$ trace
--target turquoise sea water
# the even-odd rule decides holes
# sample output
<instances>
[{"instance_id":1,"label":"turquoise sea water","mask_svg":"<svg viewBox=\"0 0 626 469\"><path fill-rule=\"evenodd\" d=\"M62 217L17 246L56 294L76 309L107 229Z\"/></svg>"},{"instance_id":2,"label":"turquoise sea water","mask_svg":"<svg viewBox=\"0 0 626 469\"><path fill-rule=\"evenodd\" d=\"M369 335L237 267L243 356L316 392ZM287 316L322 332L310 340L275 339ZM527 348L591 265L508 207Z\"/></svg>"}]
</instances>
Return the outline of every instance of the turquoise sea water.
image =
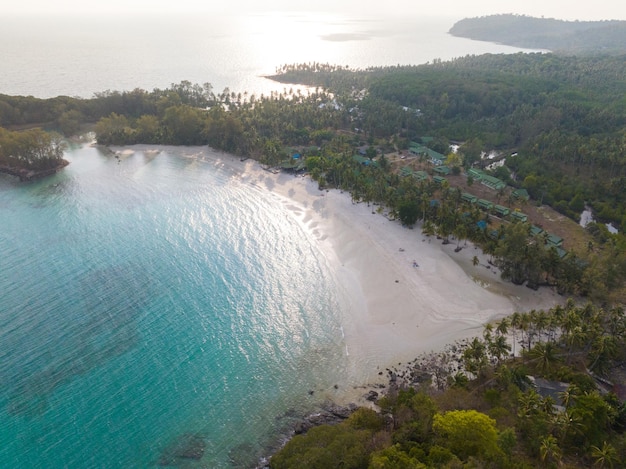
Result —
<instances>
[{"instance_id":1,"label":"turquoise sea water","mask_svg":"<svg viewBox=\"0 0 626 469\"><path fill-rule=\"evenodd\" d=\"M52 178L25 184L0 174L0 454L0 467L23 468L145 468L167 463L179 467L249 467L306 406L316 401L307 391L331 389L344 371L345 361L335 287L323 255L289 210L268 192L242 181L236 171L191 156L193 149L164 148L158 153L137 151L119 158L86 144L67 151L70 165ZM199 462L173 458L184 441L199 442L205 453Z\"/></svg>"}]
</instances>

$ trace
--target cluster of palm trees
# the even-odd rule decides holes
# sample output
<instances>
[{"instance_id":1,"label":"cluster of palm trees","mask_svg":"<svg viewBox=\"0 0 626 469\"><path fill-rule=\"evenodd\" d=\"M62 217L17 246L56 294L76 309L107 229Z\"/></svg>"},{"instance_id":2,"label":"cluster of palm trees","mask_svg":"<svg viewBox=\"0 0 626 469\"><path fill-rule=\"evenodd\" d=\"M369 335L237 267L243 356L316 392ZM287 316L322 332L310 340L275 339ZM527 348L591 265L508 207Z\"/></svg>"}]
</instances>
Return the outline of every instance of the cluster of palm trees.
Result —
<instances>
[{"instance_id":1,"label":"cluster of palm trees","mask_svg":"<svg viewBox=\"0 0 626 469\"><path fill-rule=\"evenodd\" d=\"M624 352L624 341L626 330L626 315L621 305L605 310L589 303L579 306L570 298L564 306L558 305L548 310L532 310L528 312L516 312L494 324L487 324L484 329L483 338L483 348L488 357L478 363L489 362L499 364L509 349L515 357L520 355L525 363L532 363L541 374L549 374L557 364L573 365L577 363L585 366L590 372L602 375L608 373L615 359ZM473 346L472 353L476 353L477 346Z\"/></svg>"},{"instance_id":2,"label":"cluster of palm trees","mask_svg":"<svg viewBox=\"0 0 626 469\"><path fill-rule=\"evenodd\" d=\"M476 403L480 395L491 396L494 415L501 415L500 426L513 431L514 439L524 446L526 452L548 467L558 467L562 461L583 461L587 465L594 464L598 467L616 467L623 456L623 432L626 428L626 406L613 394L600 395L596 378L609 377L611 369L623 362L626 357L625 337L626 331L626 315L623 308L617 307L605 310L590 303L578 304L571 300L547 310L534 310L516 313L484 326L482 336L458 343L437 354L429 354L416 361L416 371L431 373L435 385L441 392L448 388L465 389ZM554 396L540 394L529 379L530 375L561 382L561 392ZM462 407L467 404L456 402Z\"/></svg>"},{"instance_id":3,"label":"cluster of palm trees","mask_svg":"<svg viewBox=\"0 0 626 469\"><path fill-rule=\"evenodd\" d=\"M578 305L571 299L563 305L558 305L548 310L533 310L523 313L517 312L496 322L485 325L482 338L476 337L463 345L462 362L466 375L474 376L479 390L495 385L501 392L510 393L511 385L515 385L516 430L530 451L535 453L548 466L558 466L563 458L573 454L582 455L599 467L617 467L620 457L615 445L619 445L619 433L623 431L626 423L626 406L611 394L604 396L599 393L593 377L605 376L626 357L625 339L626 327L626 315L623 308L617 307L605 310L590 303ZM529 372L551 379L570 381L566 389L558 394L558 403L550 396L543 397L530 385ZM457 374L448 380L452 386L466 386L467 380Z\"/></svg>"}]
</instances>

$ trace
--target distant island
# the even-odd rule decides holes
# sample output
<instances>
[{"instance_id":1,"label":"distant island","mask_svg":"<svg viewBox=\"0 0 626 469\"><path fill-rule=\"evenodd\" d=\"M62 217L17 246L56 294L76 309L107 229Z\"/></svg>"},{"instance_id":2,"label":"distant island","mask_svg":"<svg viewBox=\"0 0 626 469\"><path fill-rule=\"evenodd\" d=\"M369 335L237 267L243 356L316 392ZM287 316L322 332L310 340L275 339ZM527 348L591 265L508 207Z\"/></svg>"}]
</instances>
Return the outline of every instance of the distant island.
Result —
<instances>
[{"instance_id":1,"label":"distant island","mask_svg":"<svg viewBox=\"0 0 626 469\"><path fill-rule=\"evenodd\" d=\"M592 21L569 21L546 18L536 18L522 15L502 14L473 18L467 18L456 22L449 31L450 35L483 41L494 42L517 47L549 50L555 52L574 54L626 54L626 21L614 20Z\"/></svg>"}]
</instances>

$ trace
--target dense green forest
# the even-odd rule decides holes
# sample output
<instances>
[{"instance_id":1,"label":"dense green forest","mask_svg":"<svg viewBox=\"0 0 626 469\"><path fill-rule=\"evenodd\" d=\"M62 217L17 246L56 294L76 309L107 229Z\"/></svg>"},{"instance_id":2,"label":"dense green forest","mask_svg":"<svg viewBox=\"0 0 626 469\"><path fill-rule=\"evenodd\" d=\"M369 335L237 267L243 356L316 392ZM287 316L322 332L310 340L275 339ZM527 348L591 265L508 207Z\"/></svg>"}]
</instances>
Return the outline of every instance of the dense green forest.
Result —
<instances>
[{"instance_id":1,"label":"dense green forest","mask_svg":"<svg viewBox=\"0 0 626 469\"><path fill-rule=\"evenodd\" d=\"M449 32L453 35L483 41L495 42L525 48L550 50L555 52L596 54L599 50L603 53L622 54L626 53L626 21L613 20L595 21L567 21L548 18L536 18L522 15L503 14L472 18L466 18L455 23Z\"/></svg>"},{"instance_id":2,"label":"dense green forest","mask_svg":"<svg viewBox=\"0 0 626 469\"><path fill-rule=\"evenodd\" d=\"M394 376L385 396L377 400L379 412L362 407L339 425L314 427L305 434L295 436L270 459L271 469L310 468L328 469L515 468L545 468L622 467L626 457L626 406L610 388L607 380L600 388L592 376L594 372L606 372L626 358L624 344L626 317L622 308L602 311L590 304L578 306L569 300L564 307L558 306L549 310L515 314L496 323L486 325L482 336L450 347L445 351L423 356L411 363L401 377ZM517 358L510 358L511 344L520 347Z\"/></svg>"},{"instance_id":3,"label":"dense green forest","mask_svg":"<svg viewBox=\"0 0 626 469\"><path fill-rule=\"evenodd\" d=\"M0 96L0 123L14 130L2 135L27 135L18 129L38 124L67 134L77 133L85 122L92 122L98 143L123 145L141 143L210 146L239 155L250 156L269 166L294 167L289 156L301 152L308 172L323 187L336 187L349 191L355 200L379 204L409 227L421 218L425 231L445 239L472 240L491 254L507 279L534 287L550 284L563 293L587 296L599 302L609 302L622 297L626 270L626 241L623 235L610 235L602 223L589 226L590 241L571 248L565 258L549 246L544 238L530 236L530 226L504 223L461 200L461 190L427 180L406 179L382 154L407 149L412 141L419 142L427 135L429 148L449 155L451 142L459 142L459 151L449 163L456 174L482 164L480 153L495 150L507 156L505 164L493 173L513 187L527 189L533 204L546 204L576 221L585 205L592 208L599 222L609 222L626 231L626 60L613 56L571 57L549 54L521 54L472 56L424 65L356 70L321 64L283 66L274 78L286 83L303 83L312 87L306 92L289 89L263 97L228 91L215 93L211 86L182 82L164 90L99 93L90 100L61 97L45 100L28 97ZM368 147L366 162L354 158L357 148ZM511 243L526 236L528 243Z\"/></svg>"}]
</instances>

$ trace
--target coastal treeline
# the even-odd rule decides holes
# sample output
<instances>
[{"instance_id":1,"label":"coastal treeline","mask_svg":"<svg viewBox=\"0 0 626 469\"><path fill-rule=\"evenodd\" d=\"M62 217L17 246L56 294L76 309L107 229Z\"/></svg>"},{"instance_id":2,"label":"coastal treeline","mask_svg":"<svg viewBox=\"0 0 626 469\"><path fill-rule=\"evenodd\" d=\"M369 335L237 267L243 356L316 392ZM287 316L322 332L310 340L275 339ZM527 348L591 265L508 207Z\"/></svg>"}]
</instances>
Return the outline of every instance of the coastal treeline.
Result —
<instances>
[{"instance_id":1,"label":"coastal treeline","mask_svg":"<svg viewBox=\"0 0 626 469\"><path fill-rule=\"evenodd\" d=\"M56 168L64 163L63 157L64 143L61 135L44 131L40 129L32 129L19 132L14 132L8 131L0 127L0 168L6 169L10 168L21 169L36 171L43 171Z\"/></svg>"},{"instance_id":2,"label":"coastal treeline","mask_svg":"<svg viewBox=\"0 0 626 469\"><path fill-rule=\"evenodd\" d=\"M559 467L619 467L626 458L626 406L615 393L611 382L596 376L608 374L626 358L624 339L626 317L621 307L603 311L591 304L577 305L571 300L564 305L545 310L516 313L484 328L483 336L450 346L443 352L427 354L410 363L404 370L388 370L390 385L384 396L377 400L378 411L362 407L339 425L317 427L294 437L269 460L271 469L308 468L346 468L361 469L500 467L514 468Z\"/></svg>"},{"instance_id":3,"label":"coastal treeline","mask_svg":"<svg viewBox=\"0 0 626 469\"><path fill-rule=\"evenodd\" d=\"M622 232L626 231L626 101L626 59L612 56L571 57L551 54L475 55L418 66L386 67L356 70L320 63L282 66L273 78L285 83L284 91L259 96L225 90L217 94L209 84L199 85L184 81L165 89L97 93L92 99L12 97L0 96L0 123L13 131L36 124L68 134L81 130L85 122L91 122L98 142L105 145L152 144L205 145L258 160L267 166L297 167L293 155L322 187L336 187L350 192L355 201L374 203L409 226L422 219L425 231L443 238L470 239L491 254L509 280L534 286L552 285L564 293L589 296L598 301L609 302L620 297L626 277L626 237L609 233L603 224L610 222ZM589 225L589 241L562 258L541 239L527 235L528 243L511 244L526 234L512 231L527 229L500 222L462 202L459 189L403 176L383 155L408 149L412 142L425 143L431 149L447 156L454 175L484 165L481 155L492 150L505 155L504 165L491 172L514 189L526 189L533 203L547 205L577 221L585 206L592 210L598 223ZM289 82L310 85L308 90L290 88ZM458 153L450 154L450 142L458 143Z\"/></svg>"},{"instance_id":4,"label":"coastal treeline","mask_svg":"<svg viewBox=\"0 0 626 469\"><path fill-rule=\"evenodd\" d=\"M626 21L614 20L590 21L568 21L551 18L537 18L524 15L502 14L471 18L466 18L455 23L449 32L453 35L477 40L500 43L524 48L541 49L571 53L595 53L599 51L606 53L623 54L626 50Z\"/></svg>"}]
</instances>

